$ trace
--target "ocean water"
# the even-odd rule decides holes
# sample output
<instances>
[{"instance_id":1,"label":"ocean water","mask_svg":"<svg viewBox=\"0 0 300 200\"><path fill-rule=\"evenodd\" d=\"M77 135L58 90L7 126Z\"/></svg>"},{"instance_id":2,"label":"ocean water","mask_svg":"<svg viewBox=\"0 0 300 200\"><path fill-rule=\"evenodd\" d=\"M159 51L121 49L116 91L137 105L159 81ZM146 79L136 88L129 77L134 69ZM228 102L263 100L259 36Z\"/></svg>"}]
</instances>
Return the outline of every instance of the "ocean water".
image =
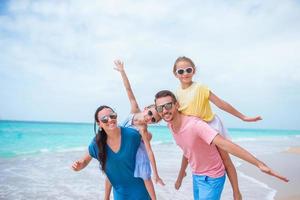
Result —
<instances>
[{"instance_id":1,"label":"ocean water","mask_svg":"<svg viewBox=\"0 0 300 200\"><path fill-rule=\"evenodd\" d=\"M97 161L92 161L87 168L79 172L72 172L71 167L73 161L80 158L86 151L88 145L94 136L93 124L75 123L22 122L12 121L0 121L0 199L6 200L29 199L103 199L104 184L104 176L99 170L99 165ZM186 178L184 183L178 192L173 189L174 182L180 165L181 157L181 152L176 146L173 141L169 130L164 126L152 126L148 128L153 134L152 146L156 157L159 172L167 184L165 187L155 186L156 188L158 199L192 199L192 189L190 173ZM257 156L276 153L286 150L289 146L300 146L300 131L294 130L229 129L232 140L248 150L252 153ZM274 195L276 191L265 184L245 174L238 172L240 185L243 194L246 199L273 199ZM227 180L222 199L231 199L232 193ZM234 158L235 166L240 165L239 161Z\"/></svg>"}]
</instances>

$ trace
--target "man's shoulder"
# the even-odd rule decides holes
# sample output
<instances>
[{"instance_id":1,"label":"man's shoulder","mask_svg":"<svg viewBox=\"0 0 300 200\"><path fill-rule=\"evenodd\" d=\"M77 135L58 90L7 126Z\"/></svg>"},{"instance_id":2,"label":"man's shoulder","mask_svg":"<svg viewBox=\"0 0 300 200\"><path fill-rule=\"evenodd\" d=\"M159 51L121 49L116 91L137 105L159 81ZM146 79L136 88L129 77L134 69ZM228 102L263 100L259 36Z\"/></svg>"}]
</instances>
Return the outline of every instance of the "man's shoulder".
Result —
<instances>
[{"instance_id":1,"label":"man's shoulder","mask_svg":"<svg viewBox=\"0 0 300 200\"><path fill-rule=\"evenodd\" d=\"M195 116L191 116L183 115L184 116L183 119L184 117L184 122L187 123L192 123L203 122L200 118Z\"/></svg>"},{"instance_id":2,"label":"man's shoulder","mask_svg":"<svg viewBox=\"0 0 300 200\"><path fill-rule=\"evenodd\" d=\"M183 120L185 124L185 127L187 127L191 129L194 129L198 127L202 127L205 126L206 122L204 122L201 118L194 116L184 116L185 119Z\"/></svg>"}]
</instances>

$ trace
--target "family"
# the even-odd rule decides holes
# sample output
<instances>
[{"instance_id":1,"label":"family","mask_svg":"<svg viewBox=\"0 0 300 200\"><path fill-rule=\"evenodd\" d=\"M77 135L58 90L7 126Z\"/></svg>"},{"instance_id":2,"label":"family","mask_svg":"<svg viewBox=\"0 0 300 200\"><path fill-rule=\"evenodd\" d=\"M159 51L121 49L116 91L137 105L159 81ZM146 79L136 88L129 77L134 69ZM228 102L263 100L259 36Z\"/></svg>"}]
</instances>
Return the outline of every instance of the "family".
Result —
<instances>
[{"instance_id":1,"label":"family","mask_svg":"<svg viewBox=\"0 0 300 200\"><path fill-rule=\"evenodd\" d=\"M98 126L96 135L91 142L88 148L88 152L80 159L74 162L72 166L73 170L78 171L86 167L93 158L97 159L100 164L100 168L106 176L104 200L110 199L112 187L114 200L138 200L157 199L152 180L161 185L165 185L157 170L155 157L150 144L152 135L147 128L148 124L156 123L163 119L166 123L176 143L181 149L183 154L180 168L174 189L179 189L186 174L186 169L189 164L192 172L193 190L193 199L198 200L219 200L221 196L227 174L233 190L233 200L242 200L242 195L239 189L237 173L229 154L236 156L254 165L262 171L283 181L288 182L287 178L275 172L265 164L246 150L231 141L227 131L219 117L213 113L210 104L211 102L221 109L237 117L246 122L253 122L261 120L261 116L253 117L246 117L231 105L218 97L207 87L192 80L196 72L196 66L190 58L182 56L176 59L172 72L181 83L175 94L167 90L162 90L155 94L154 103L142 109L138 105L125 71L123 61L115 61L115 70L120 73L131 105L130 113L124 122L118 125L118 115L110 106L102 105L95 111L95 133Z\"/></svg>"}]
</instances>

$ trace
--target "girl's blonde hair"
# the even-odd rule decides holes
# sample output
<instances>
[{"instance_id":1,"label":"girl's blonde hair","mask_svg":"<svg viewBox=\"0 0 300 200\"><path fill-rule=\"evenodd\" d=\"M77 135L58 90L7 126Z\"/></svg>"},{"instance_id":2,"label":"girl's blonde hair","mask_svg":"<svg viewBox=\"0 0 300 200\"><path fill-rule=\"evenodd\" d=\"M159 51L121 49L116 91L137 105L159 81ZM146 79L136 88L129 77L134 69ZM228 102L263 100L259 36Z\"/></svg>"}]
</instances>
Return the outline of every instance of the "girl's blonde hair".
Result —
<instances>
[{"instance_id":1,"label":"girl's blonde hair","mask_svg":"<svg viewBox=\"0 0 300 200\"><path fill-rule=\"evenodd\" d=\"M183 56L179 57L178 57L175 62L173 68L173 72L175 76L176 74L176 65L179 63L177 62L184 61L189 62L194 70L194 74L196 71L196 67L194 63L190 58Z\"/></svg>"}]
</instances>

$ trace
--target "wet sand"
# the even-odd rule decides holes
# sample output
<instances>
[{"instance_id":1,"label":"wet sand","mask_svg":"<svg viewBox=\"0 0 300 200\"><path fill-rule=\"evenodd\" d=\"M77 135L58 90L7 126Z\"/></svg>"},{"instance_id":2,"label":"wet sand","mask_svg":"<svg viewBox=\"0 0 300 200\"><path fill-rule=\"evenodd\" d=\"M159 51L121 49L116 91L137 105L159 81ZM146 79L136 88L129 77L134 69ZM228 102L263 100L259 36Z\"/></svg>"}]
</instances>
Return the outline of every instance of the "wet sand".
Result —
<instances>
[{"instance_id":1,"label":"wet sand","mask_svg":"<svg viewBox=\"0 0 300 200\"><path fill-rule=\"evenodd\" d=\"M299 188L300 184L300 175L299 171L300 163L300 147L293 147L283 152L261 157L258 158L264 162L275 171L289 178L290 182L286 183L268 175L262 173L256 168L247 163L243 163L243 165L238 168L238 170L265 183L270 187L275 189L277 191L275 196L275 200L300 200L300 192Z\"/></svg>"}]
</instances>

